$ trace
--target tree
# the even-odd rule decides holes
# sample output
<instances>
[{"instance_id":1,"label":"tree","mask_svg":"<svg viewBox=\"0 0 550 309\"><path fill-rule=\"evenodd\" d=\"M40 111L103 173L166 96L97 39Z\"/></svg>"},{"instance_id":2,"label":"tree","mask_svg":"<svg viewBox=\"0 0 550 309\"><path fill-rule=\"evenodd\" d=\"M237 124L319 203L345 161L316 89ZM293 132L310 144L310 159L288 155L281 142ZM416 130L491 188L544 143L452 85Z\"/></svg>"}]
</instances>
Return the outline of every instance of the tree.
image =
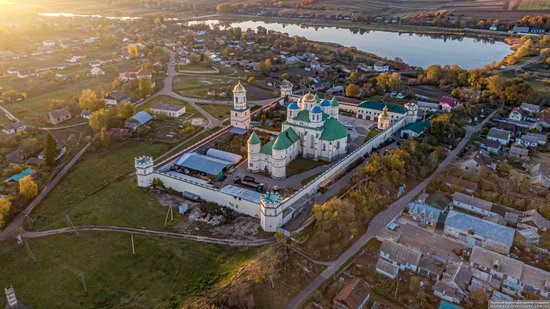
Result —
<instances>
[{"instance_id":1,"label":"tree","mask_svg":"<svg viewBox=\"0 0 550 309\"><path fill-rule=\"evenodd\" d=\"M262 62L258 63L257 68L259 70L265 73L267 73L271 71L272 69L272 64L271 59L267 58Z\"/></svg>"},{"instance_id":2,"label":"tree","mask_svg":"<svg viewBox=\"0 0 550 309\"><path fill-rule=\"evenodd\" d=\"M7 217L11 208L11 201L6 198L0 198L0 228L4 226L7 220Z\"/></svg>"},{"instance_id":3,"label":"tree","mask_svg":"<svg viewBox=\"0 0 550 309\"><path fill-rule=\"evenodd\" d=\"M283 80L288 80L289 78L289 74L285 72L286 73L281 74L280 79Z\"/></svg>"},{"instance_id":4,"label":"tree","mask_svg":"<svg viewBox=\"0 0 550 309\"><path fill-rule=\"evenodd\" d=\"M55 166L56 164L56 159L59 154L58 146L56 141L51 134L48 134L46 141L44 153L45 153L45 160L47 165L51 167Z\"/></svg>"},{"instance_id":5,"label":"tree","mask_svg":"<svg viewBox=\"0 0 550 309\"><path fill-rule=\"evenodd\" d=\"M137 44L129 44L127 47L128 52L131 57L135 59L137 59L139 56L139 49Z\"/></svg>"},{"instance_id":6,"label":"tree","mask_svg":"<svg viewBox=\"0 0 550 309\"><path fill-rule=\"evenodd\" d=\"M152 86L150 80L146 79L141 79L139 82L139 87L138 85L139 91L139 93L141 97L146 97L152 94Z\"/></svg>"},{"instance_id":7,"label":"tree","mask_svg":"<svg viewBox=\"0 0 550 309\"><path fill-rule=\"evenodd\" d=\"M428 67L426 71L426 77L428 81L433 82L439 82L443 77L443 70L440 65L432 65Z\"/></svg>"},{"instance_id":8,"label":"tree","mask_svg":"<svg viewBox=\"0 0 550 309\"><path fill-rule=\"evenodd\" d=\"M91 128L97 131L99 131L103 128L107 128L109 127L111 115L107 109L102 109L95 112L94 112L90 115L89 124Z\"/></svg>"},{"instance_id":9,"label":"tree","mask_svg":"<svg viewBox=\"0 0 550 309\"><path fill-rule=\"evenodd\" d=\"M249 76L247 79L247 83L249 84L253 84L255 81L255 77L253 76Z\"/></svg>"},{"instance_id":10,"label":"tree","mask_svg":"<svg viewBox=\"0 0 550 309\"><path fill-rule=\"evenodd\" d=\"M131 117L134 113L134 107L131 103L127 102L126 102L116 106L115 110L116 110L117 117L122 120L125 120Z\"/></svg>"},{"instance_id":11,"label":"tree","mask_svg":"<svg viewBox=\"0 0 550 309\"><path fill-rule=\"evenodd\" d=\"M19 180L19 195L25 199L29 200L37 196L38 192L38 187L37 185L30 175L26 176Z\"/></svg>"},{"instance_id":12,"label":"tree","mask_svg":"<svg viewBox=\"0 0 550 309\"><path fill-rule=\"evenodd\" d=\"M100 135L99 137L101 142L103 146L103 147L107 147L110 145L111 141L110 135L109 134L107 128L103 127L102 129L101 127Z\"/></svg>"},{"instance_id":13,"label":"tree","mask_svg":"<svg viewBox=\"0 0 550 309\"><path fill-rule=\"evenodd\" d=\"M420 278L417 276L412 276L409 283L409 289L414 293L416 293L420 287Z\"/></svg>"},{"instance_id":14,"label":"tree","mask_svg":"<svg viewBox=\"0 0 550 309\"><path fill-rule=\"evenodd\" d=\"M88 110L91 112L93 112L103 108L105 108L105 101L97 97L97 96L96 92L90 89L84 89L81 94L79 98L79 106L83 109Z\"/></svg>"},{"instance_id":15,"label":"tree","mask_svg":"<svg viewBox=\"0 0 550 309\"><path fill-rule=\"evenodd\" d=\"M355 97L353 98L359 97L361 90L359 86L353 83L351 83L346 87L345 94L348 97Z\"/></svg>"}]
</instances>

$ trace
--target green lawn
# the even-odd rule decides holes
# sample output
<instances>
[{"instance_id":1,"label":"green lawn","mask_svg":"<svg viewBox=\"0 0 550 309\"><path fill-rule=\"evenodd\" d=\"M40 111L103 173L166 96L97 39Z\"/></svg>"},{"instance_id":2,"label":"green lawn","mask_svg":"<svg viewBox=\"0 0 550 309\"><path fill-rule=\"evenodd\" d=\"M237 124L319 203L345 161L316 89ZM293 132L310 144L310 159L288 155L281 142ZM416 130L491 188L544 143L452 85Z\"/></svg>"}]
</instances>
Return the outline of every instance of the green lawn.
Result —
<instances>
[{"instance_id":1,"label":"green lawn","mask_svg":"<svg viewBox=\"0 0 550 309\"><path fill-rule=\"evenodd\" d=\"M523 0L519 6L520 11L521 10L549 10L550 8L550 2L547 0Z\"/></svg>"},{"instance_id":2,"label":"green lawn","mask_svg":"<svg viewBox=\"0 0 550 309\"><path fill-rule=\"evenodd\" d=\"M199 104L200 108L201 107L208 113L214 117L220 120L223 120L230 117L230 112L232 108L232 105L210 104Z\"/></svg>"},{"instance_id":3,"label":"green lawn","mask_svg":"<svg viewBox=\"0 0 550 309\"><path fill-rule=\"evenodd\" d=\"M3 111L0 111L0 126L6 125L7 124L11 122L4 113Z\"/></svg>"},{"instance_id":4,"label":"green lawn","mask_svg":"<svg viewBox=\"0 0 550 309\"><path fill-rule=\"evenodd\" d=\"M183 65L179 65L179 70L182 71L196 71L209 72L215 70L212 66L208 64L196 63L190 63L192 64Z\"/></svg>"},{"instance_id":5,"label":"green lawn","mask_svg":"<svg viewBox=\"0 0 550 309\"><path fill-rule=\"evenodd\" d=\"M373 138L380 134L380 132L376 130L372 129L370 129L364 141L365 143L369 141Z\"/></svg>"},{"instance_id":6,"label":"green lawn","mask_svg":"<svg viewBox=\"0 0 550 309\"><path fill-rule=\"evenodd\" d=\"M305 172L317 167L327 164L327 162L319 160L320 161L316 161L299 156L291 162L287 167L286 172L286 176L288 177Z\"/></svg>"},{"instance_id":7,"label":"green lawn","mask_svg":"<svg viewBox=\"0 0 550 309\"><path fill-rule=\"evenodd\" d=\"M36 258L36 262L27 256L27 251L13 240L0 243L0 259L2 263L0 270L0 286L5 287L14 286L19 301L40 308L178 308L181 303L190 297L199 295L223 285L248 261L257 253L255 249L245 251L226 249L222 247L180 240L134 235L136 255L132 255L130 235L107 232L82 232L78 235L60 235L27 240L32 253ZM5 297L0 297L0 308L5 306ZM84 291L81 275L84 276L87 291Z\"/></svg>"},{"instance_id":8,"label":"green lawn","mask_svg":"<svg viewBox=\"0 0 550 309\"><path fill-rule=\"evenodd\" d=\"M62 180L58 185L31 215L36 221L33 228L37 230L56 228L66 226L65 215L69 215L74 225L101 224L108 224L128 226L160 227L164 222L165 210L159 206L156 200L148 198L145 191L137 188L134 177L127 174L134 172L134 158L140 155L149 155L157 157L169 149L167 144L130 141L112 145L109 149L99 149L86 155Z\"/></svg>"}]
</instances>

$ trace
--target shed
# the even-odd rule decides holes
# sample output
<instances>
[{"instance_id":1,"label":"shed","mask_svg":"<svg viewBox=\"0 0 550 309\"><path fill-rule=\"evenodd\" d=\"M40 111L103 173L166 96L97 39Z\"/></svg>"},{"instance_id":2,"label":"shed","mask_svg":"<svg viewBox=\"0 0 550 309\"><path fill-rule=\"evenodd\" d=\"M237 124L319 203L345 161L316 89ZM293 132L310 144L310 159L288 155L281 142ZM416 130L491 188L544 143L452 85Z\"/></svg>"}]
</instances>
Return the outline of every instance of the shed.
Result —
<instances>
[{"instance_id":1,"label":"shed","mask_svg":"<svg viewBox=\"0 0 550 309\"><path fill-rule=\"evenodd\" d=\"M194 171L199 173L204 174L217 180L221 180L224 171L234 164L231 162L222 160L204 155L196 153L186 153L179 158L176 162L175 165L182 168Z\"/></svg>"},{"instance_id":2,"label":"shed","mask_svg":"<svg viewBox=\"0 0 550 309\"><path fill-rule=\"evenodd\" d=\"M5 180L4 179L4 183L8 183L14 181L12 182L17 182L23 178L32 174L33 173L33 169L29 167L30 168L27 168L21 172L17 174L13 175Z\"/></svg>"},{"instance_id":3,"label":"shed","mask_svg":"<svg viewBox=\"0 0 550 309\"><path fill-rule=\"evenodd\" d=\"M209 148L211 149L208 149L206 155L215 158L234 163L235 164L242 160L242 156L240 155L213 148Z\"/></svg>"}]
</instances>

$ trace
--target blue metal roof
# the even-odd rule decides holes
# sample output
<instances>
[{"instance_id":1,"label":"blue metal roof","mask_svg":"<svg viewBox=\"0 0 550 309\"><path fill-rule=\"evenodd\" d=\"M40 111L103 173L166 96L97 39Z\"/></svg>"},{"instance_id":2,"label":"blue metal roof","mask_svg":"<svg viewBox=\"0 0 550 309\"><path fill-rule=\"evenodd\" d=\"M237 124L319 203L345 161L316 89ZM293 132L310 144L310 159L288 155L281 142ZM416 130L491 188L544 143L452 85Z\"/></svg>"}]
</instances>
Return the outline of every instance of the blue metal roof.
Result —
<instances>
[{"instance_id":1,"label":"blue metal roof","mask_svg":"<svg viewBox=\"0 0 550 309\"><path fill-rule=\"evenodd\" d=\"M231 134L244 135L248 132L248 130L243 128L232 127L229 131Z\"/></svg>"},{"instance_id":2,"label":"blue metal roof","mask_svg":"<svg viewBox=\"0 0 550 309\"><path fill-rule=\"evenodd\" d=\"M485 238L511 246L515 235L515 230L501 225L455 211L450 211L446 219L445 224L457 229L468 231L469 230L473 230L475 234L479 235Z\"/></svg>"},{"instance_id":3,"label":"blue metal roof","mask_svg":"<svg viewBox=\"0 0 550 309\"><path fill-rule=\"evenodd\" d=\"M259 204L261 195L260 193L255 191L240 187L232 185L228 185L223 187L220 191L221 192L246 200Z\"/></svg>"},{"instance_id":4,"label":"blue metal roof","mask_svg":"<svg viewBox=\"0 0 550 309\"><path fill-rule=\"evenodd\" d=\"M300 108L299 107L297 103L295 102L291 102L288 106L288 108L292 110L296 110Z\"/></svg>"},{"instance_id":5,"label":"blue metal roof","mask_svg":"<svg viewBox=\"0 0 550 309\"><path fill-rule=\"evenodd\" d=\"M413 202L411 204L410 202L408 209L408 213L412 215L419 215L422 213L424 213L426 217L431 219L437 222L441 213L441 210L439 209L423 203Z\"/></svg>"},{"instance_id":6,"label":"blue metal roof","mask_svg":"<svg viewBox=\"0 0 550 309\"><path fill-rule=\"evenodd\" d=\"M152 120L153 118L149 113L142 111L141 111L131 117L138 122L143 125L144 124Z\"/></svg>"},{"instance_id":7,"label":"blue metal roof","mask_svg":"<svg viewBox=\"0 0 550 309\"><path fill-rule=\"evenodd\" d=\"M311 111L313 113L322 113L322 111L320 107L318 106L314 106Z\"/></svg>"},{"instance_id":8,"label":"blue metal roof","mask_svg":"<svg viewBox=\"0 0 550 309\"><path fill-rule=\"evenodd\" d=\"M233 162L230 162L211 157L196 153L186 153L177 160L175 164L181 167L190 169L205 173L210 175L219 176L223 172L224 168L231 166Z\"/></svg>"},{"instance_id":9,"label":"blue metal roof","mask_svg":"<svg viewBox=\"0 0 550 309\"><path fill-rule=\"evenodd\" d=\"M4 183L7 183L13 181L17 182L21 179L32 174L33 170L31 167L28 168L17 174L13 175L4 181Z\"/></svg>"},{"instance_id":10,"label":"blue metal roof","mask_svg":"<svg viewBox=\"0 0 550 309\"><path fill-rule=\"evenodd\" d=\"M323 99L320 104L321 106L326 107L330 107L331 105L330 101L326 99Z\"/></svg>"},{"instance_id":11,"label":"blue metal roof","mask_svg":"<svg viewBox=\"0 0 550 309\"><path fill-rule=\"evenodd\" d=\"M461 309L463 308L455 304L447 302L448 301L441 300L439 307L439 309Z\"/></svg>"}]
</instances>

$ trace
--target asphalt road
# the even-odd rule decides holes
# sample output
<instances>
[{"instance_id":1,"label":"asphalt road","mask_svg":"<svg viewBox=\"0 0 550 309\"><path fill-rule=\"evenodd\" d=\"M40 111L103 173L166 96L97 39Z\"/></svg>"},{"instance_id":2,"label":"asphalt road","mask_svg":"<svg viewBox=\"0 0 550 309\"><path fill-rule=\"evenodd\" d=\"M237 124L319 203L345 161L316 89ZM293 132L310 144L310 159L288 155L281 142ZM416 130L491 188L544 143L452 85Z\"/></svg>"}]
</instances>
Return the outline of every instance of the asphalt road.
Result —
<instances>
[{"instance_id":1,"label":"asphalt road","mask_svg":"<svg viewBox=\"0 0 550 309\"><path fill-rule=\"evenodd\" d=\"M372 219L366 232L349 248L335 260L329 263L326 269L316 278L285 307L289 309L300 308L305 302L322 284L333 276L348 260L361 251L368 241L375 237L390 221L403 211L406 206L412 201L414 197L421 193L435 177L439 174L457 157L467 144L470 138L476 133L481 130L488 120L492 118L498 111L497 109L481 123L474 127L466 126L466 133L455 149L451 151L432 174L406 194Z\"/></svg>"}]
</instances>

